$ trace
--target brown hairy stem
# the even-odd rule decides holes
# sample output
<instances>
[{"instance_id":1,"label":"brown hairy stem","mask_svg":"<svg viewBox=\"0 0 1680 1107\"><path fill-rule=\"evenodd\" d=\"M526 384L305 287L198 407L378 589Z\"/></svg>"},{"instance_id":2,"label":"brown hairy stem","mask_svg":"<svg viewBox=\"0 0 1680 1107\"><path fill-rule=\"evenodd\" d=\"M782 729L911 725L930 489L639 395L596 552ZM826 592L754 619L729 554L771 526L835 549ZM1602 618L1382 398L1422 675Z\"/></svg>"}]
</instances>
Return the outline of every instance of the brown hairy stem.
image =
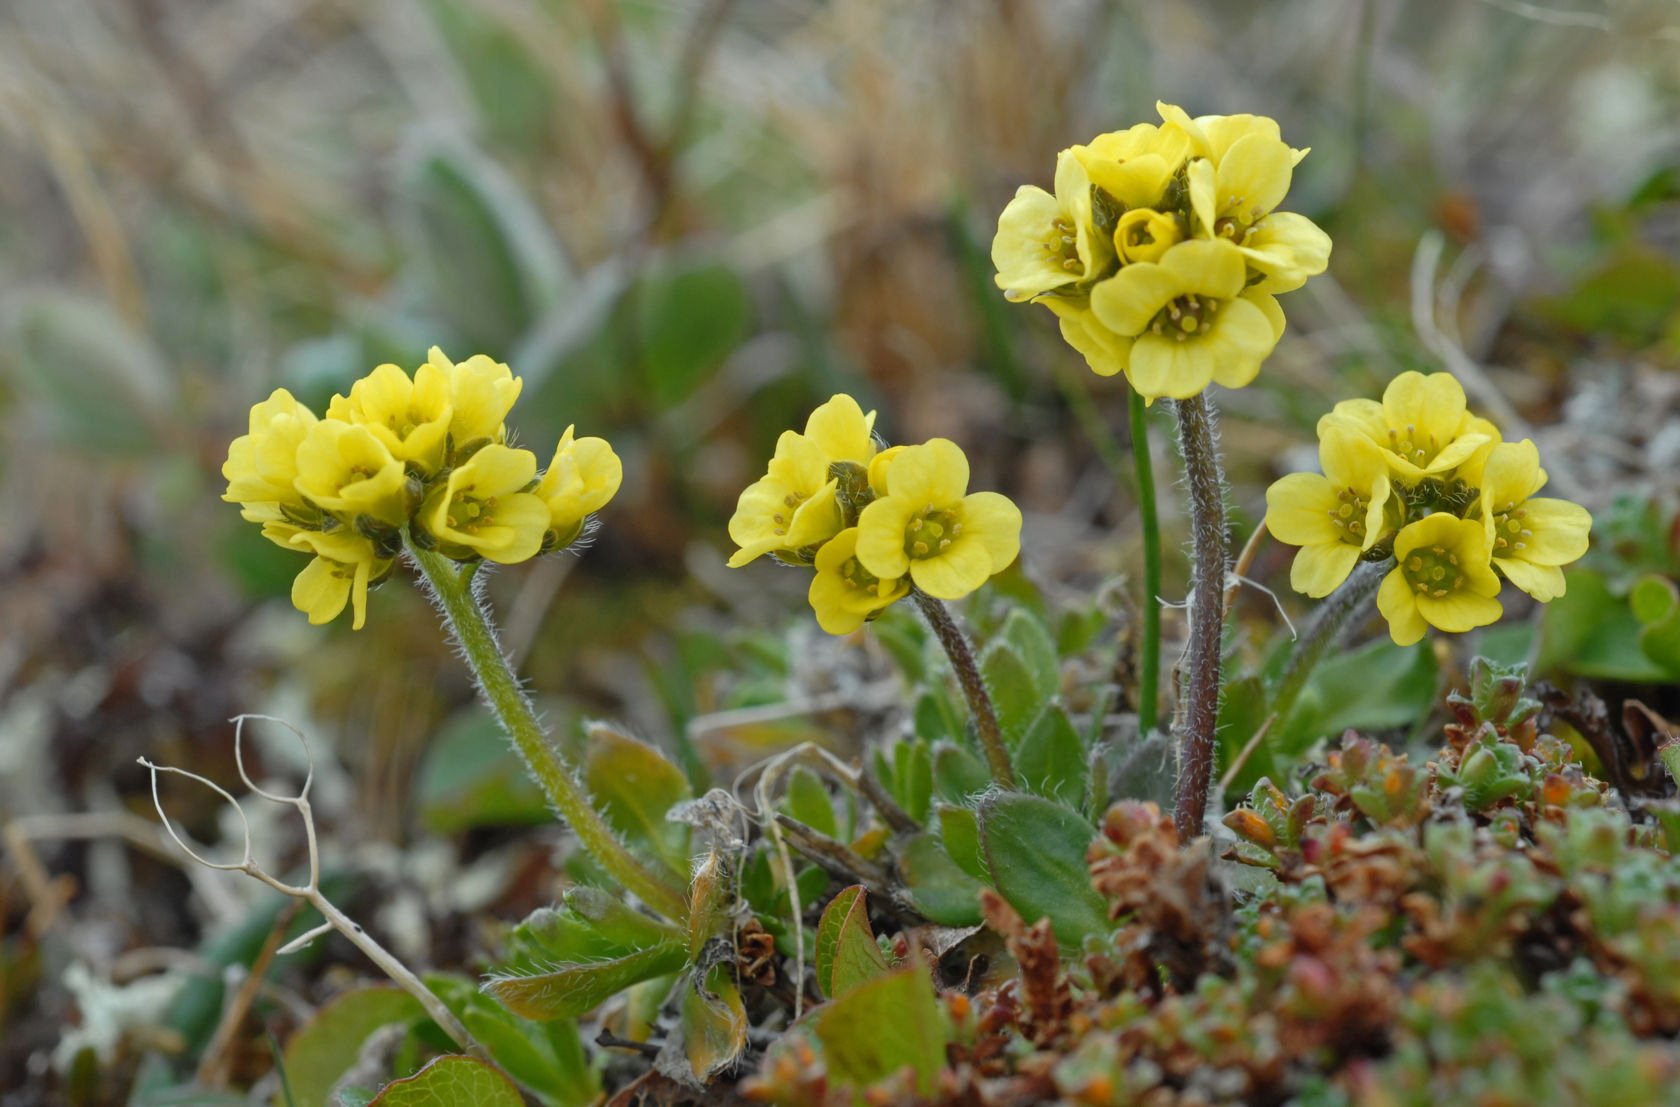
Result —
<instances>
[{"instance_id":1,"label":"brown hairy stem","mask_svg":"<svg viewBox=\"0 0 1680 1107\"><path fill-rule=\"evenodd\" d=\"M980 670L969 642L944 603L913 587L911 593L927 622L939 639L955 670L975 721L982 747L995 783L1002 787L1013 789L1016 783L1014 771L991 698L985 687Z\"/></svg>"},{"instance_id":2,"label":"brown hairy stem","mask_svg":"<svg viewBox=\"0 0 1680 1107\"><path fill-rule=\"evenodd\" d=\"M1189 639L1183 664L1181 700L1173 724L1179 755L1179 774L1175 796L1174 823L1181 840L1188 841L1200 836L1205 816L1215 753L1215 735L1221 686L1221 650L1229 556L1224 505L1224 480L1217 449L1214 408L1205 393L1174 402L1180 451L1185 465L1192 534L1192 578L1188 603Z\"/></svg>"}]
</instances>

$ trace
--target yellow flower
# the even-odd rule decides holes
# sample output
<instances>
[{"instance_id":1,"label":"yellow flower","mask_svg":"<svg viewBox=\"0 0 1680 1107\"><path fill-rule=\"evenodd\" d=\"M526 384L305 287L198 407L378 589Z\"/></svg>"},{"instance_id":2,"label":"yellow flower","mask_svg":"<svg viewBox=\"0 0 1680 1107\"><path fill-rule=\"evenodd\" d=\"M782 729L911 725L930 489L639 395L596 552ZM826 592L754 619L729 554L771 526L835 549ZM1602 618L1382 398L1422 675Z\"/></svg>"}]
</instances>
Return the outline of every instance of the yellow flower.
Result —
<instances>
[{"instance_id":1,"label":"yellow flower","mask_svg":"<svg viewBox=\"0 0 1680 1107\"><path fill-rule=\"evenodd\" d=\"M1281 541L1301 547L1292 565L1291 584L1296 590L1314 598L1327 596L1348 577L1360 556L1384 536L1384 510L1391 492L1387 466L1379 450L1361 435L1342 427L1331 427L1321 441L1319 453L1323 474L1293 473L1272 484L1266 494L1266 527Z\"/></svg>"},{"instance_id":2,"label":"yellow flower","mask_svg":"<svg viewBox=\"0 0 1680 1107\"><path fill-rule=\"evenodd\" d=\"M1125 263L1158 261L1167 250L1183 238L1178 220L1173 215L1145 208L1136 208L1125 213L1118 221L1113 235L1116 251Z\"/></svg>"},{"instance_id":3,"label":"yellow flower","mask_svg":"<svg viewBox=\"0 0 1680 1107\"><path fill-rule=\"evenodd\" d=\"M1126 130L1100 135L1087 145L1076 145L1070 149L1093 185L1101 189L1120 204L1123 210L1157 207L1173 175L1189 154L1190 142L1181 130L1141 122Z\"/></svg>"},{"instance_id":4,"label":"yellow flower","mask_svg":"<svg viewBox=\"0 0 1680 1107\"><path fill-rule=\"evenodd\" d=\"M1272 212L1249 227L1240 236L1233 233L1232 240L1238 245L1250 267L1262 275L1262 279L1250 287L1260 292L1280 294L1300 288L1309 277L1323 273L1327 268L1332 246L1330 236L1307 217L1287 212Z\"/></svg>"},{"instance_id":5,"label":"yellow flower","mask_svg":"<svg viewBox=\"0 0 1680 1107\"><path fill-rule=\"evenodd\" d=\"M743 491L728 526L730 537L740 548L729 560L729 567L740 567L769 552L784 555L784 560L798 560L800 552L832 538L844 525L836 496L837 482L829 470L834 463L847 462L867 466L875 455L873 435L874 412L865 414L851 396L839 393L812 412L803 434L789 430L781 435L766 475Z\"/></svg>"},{"instance_id":6,"label":"yellow flower","mask_svg":"<svg viewBox=\"0 0 1680 1107\"><path fill-rule=\"evenodd\" d=\"M268 399L253 406L249 414L248 433L233 440L221 471L229 486L221 499L242 505L242 518L263 525L265 535L284 546L299 527L320 525L319 511L309 505L295 487L298 447L318 420L314 414L284 389L276 389Z\"/></svg>"},{"instance_id":7,"label":"yellow flower","mask_svg":"<svg viewBox=\"0 0 1680 1107\"><path fill-rule=\"evenodd\" d=\"M1021 301L1094 277L1112 258L1112 245L1094 231L1090 177L1073 151L1063 151L1058 157L1054 196L1032 185L1022 185L1001 214L991 250L996 282L1010 300Z\"/></svg>"},{"instance_id":8,"label":"yellow flower","mask_svg":"<svg viewBox=\"0 0 1680 1107\"><path fill-rule=\"evenodd\" d=\"M1481 514L1494 565L1513 585L1544 603L1565 594L1566 584L1561 566L1574 561L1586 553L1592 516L1581 506L1565 500L1533 496L1547 481L1532 440L1522 442L1497 445L1489 454L1481 478Z\"/></svg>"},{"instance_id":9,"label":"yellow flower","mask_svg":"<svg viewBox=\"0 0 1680 1107\"><path fill-rule=\"evenodd\" d=\"M391 527L399 527L409 518L408 476L404 468L370 427L328 419L315 424L298 448L295 487L308 501L340 515L352 525L362 516Z\"/></svg>"},{"instance_id":10,"label":"yellow flower","mask_svg":"<svg viewBox=\"0 0 1680 1107\"><path fill-rule=\"evenodd\" d=\"M360 630L365 622L367 593L370 585L388 576L393 564L391 559L378 557L371 542L365 538L341 528L333 533L307 532L298 535L293 545L310 548L317 556L295 578L291 592L292 603L314 625L326 624L336 618L348 603L353 607L353 630Z\"/></svg>"},{"instance_id":11,"label":"yellow flower","mask_svg":"<svg viewBox=\"0 0 1680 1107\"><path fill-rule=\"evenodd\" d=\"M498 362L483 354L476 354L460 364L453 363L437 346L428 350L428 364L440 371L447 383L447 401L452 414L448 430L455 450L474 448L487 442L502 443L506 437L504 420L521 393L522 379L513 375L508 365Z\"/></svg>"},{"instance_id":12,"label":"yellow flower","mask_svg":"<svg viewBox=\"0 0 1680 1107\"><path fill-rule=\"evenodd\" d=\"M868 482L873 493L877 496L887 495L887 474L892 463L907 447L903 445L895 445L880 451L870 462L868 468Z\"/></svg>"},{"instance_id":13,"label":"yellow flower","mask_svg":"<svg viewBox=\"0 0 1680 1107\"><path fill-rule=\"evenodd\" d=\"M1340 402L1318 423L1321 438L1329 424L1343 423L1357 429L1382 448L1395 473L1408 481L1447 476L1453 469L1471 462L1478 452L1499 442L1499 433L1491 423L1468 412L1465 395L1459 382L1449 373L1424 374L1410 370L1397 376L1386 388L1381 403L1361 398Z\"/></svg>"},{"instance_id":14,"label":"yellow flower","mask_svg":"<svg viewBox=\"0 0 1680 1107\"><path fill-rule=\"evenodd\" d=\"M816 573L809 588L808 597L821 628L829 634L842 635L855 631L873 616L907 594L909 585L903 578L880 579L864 568L856 556L859 528L853 527L842 531L820 548L815 557Z\"/></svg>"},{"instance_id":15,"label":"yellow flower","mask_svg":"<svg viewBox=\"0 0 1680 1107\"><path fill-rule=\"evenodd\" d=\"M348 397L335 395L329 403L327 418L367 428L398 461L412 465L426 477L435 474L443 465L451 421L449 381L441 369L429 363L421 366L413 379L397 365L383 364L354 384Z\"/></svg>"},{"instance_id":16,"label":"yellow flower","mask_svg":"<svg viewBox=\"0 0 1680 1107\"><path fill-rule=\"evenodd\" d=\"M866 506L859 516L856 556L863 568L879 579L895 580L908 574L918 588L938 599L955 599L968 594L1009 565L1018 554L1022 518L1019 509L1003 495L987 492L968 494L969 466L963 451L949 440L936 437L923 445L904 448L887 471L887 494Z\"/></svg>"},{"instance_id":17,"label":"yellow flower","mask_svg":"<svg viewBox=\"0 0 1680 1107\"><path fill-rule=\"evenodd\" d=\"M1456 634L1495 622L1503 612L1497 598L1501 585L1490 564L1490 545L1485 527L1480 521L1463 519L1437 512L1403 528L1395 538L1396 567L1384 578L1377 596L1378 607L1388 622L1395 644L1408 646L1422 639L1428 625Z\"/></svg>"},{"instance_id":18,"label":"yellow flower","mask_svg":"<svg viewBox=\"0 0 1680 1107\"><path fill-rule=\"evenodd\" d=\"M1076 301L1059 297L1047 297L1041 301L1058 317L1062 336L1067 343L1084 357L1089 368L1098 375L1107 377L1125 371L1134 342L1133 338L1115 334L1098 319L1087 300Z\"/></svg>"},{"instance_id":19,"label":"yellow flower","mask_svg":"<svg viewBox=\"0 0 1680 1107\"><path fill-rule=\"evenodd\" d=\"M1244 290L1247 271L1239 248L1224 240L1194 240L1173 245L1158 262L1129 264L1091 290L1091 308L1098 322L1119 336L1135 338L1125 368L1133 387L1148 400L1164 397L1179 399L1197 395L1213 380L1232 388L1249 384L1283 332L1283 315L1270 295Z\"/></svg>"},{"instance_id":20,"label":"yellow flower","mask_svg":"<svg viewBox=\"0 0 1680 1107\"><path fill-rule=\"evenodd\" d=\"M501 564L514 564L537 555L551 520L548 504L527 490L535 478L536 456L528 451L491 443L478 451L463 465L450 471L446 483L435 491L421 511L419 519L437 541L442 552L459 561L476 555Z\"/></svg>"},{"instance_id":21,"label":"yellow flower","mask_svg":"<svg viewBox=\"0 0 1680 1107\"><path fill-rule=\"evenodd\" d=\"M587 517L602 508L618 491L622 482L622 464L607 441L598 437L573 438L575 428L569 425L561 438L551 463L539 482L534 494L547 505L550 515L549 529L553 538L545 538L545 547L564 548L577 538Z\"/></svg>"}]
</instances>

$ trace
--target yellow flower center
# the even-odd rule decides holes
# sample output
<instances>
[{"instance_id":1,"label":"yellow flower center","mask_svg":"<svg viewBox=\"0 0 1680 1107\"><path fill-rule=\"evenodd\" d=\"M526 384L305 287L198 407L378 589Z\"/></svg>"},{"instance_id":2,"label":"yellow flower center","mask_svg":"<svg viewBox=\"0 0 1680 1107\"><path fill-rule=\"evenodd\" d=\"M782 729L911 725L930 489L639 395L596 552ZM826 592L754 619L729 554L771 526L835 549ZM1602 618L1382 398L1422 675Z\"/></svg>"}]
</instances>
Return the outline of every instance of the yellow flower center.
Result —
<instances>
[{"instance_id":1,"label":"yellow flower center","mask_svg":"<svg viewBox=\"0 0 1680 1107\"><path fill-rule=\"evenodd\" d=\"M1441 546L1413 551L1401 566L1405 577L1416 593L1434 598L1442 598L1461 587L1466 579L1457 554Z\"/></svg>"},{"instance_id":2,"label":"yellow flower center","mask_svg":"<svg viewBox=\"0 0 1680 1107\"><path fill-rule=\"evenodd\" d=\"M1403 459L1420 467L1425 466L1437 456L1441 449L1441 444L1433 433L1428 434L1426 438L1420 438L1415 425L1407 424L1404 433L1391 427L1388 432L1390 450Z\"/></svg>"},{"instance_id":3,"label":"yellow flower center","mask_svg":"<svg viewBox=\"0 0 1680 1107\"><path fill-rule=\"evenodd\" d=\"M1366 531L1365 519L1369 503L1368 498L1360 497L1352 488L1343 488L1337 493L1338 505L1328 513L1332 523L1339 531L1342 541L1363 546Z\"/></svg>"},{"instance_id":4,"label":"yellow flower center","mask_svg":"<svg viewBox=\"0 0 1680 1107\"><path fill-rule=\"evenodd\" d=\"M1114 236L1117 251L1126 262L1156 262L1180 237L1177 224L1171 215L1148 209L1133 209L1121 217L1115 229Z\"/></svg>"},{"instance_id":5,"label":"yellow flower center","mask_svg":"<svg viewBox=\"0 0 1680 1107\"><path fill-rule=\"evenodd\" d=\"M852 556L839 566L838 572L843 583L849 591L862 592L875 596L879 579L862 566L856 557Z\"/></svg>"},{"instance_id":6,"label":"yellow flower center","mask_svg":"<svg viewBox=\"0 0 1680 1107\"><path fill-rule=\"evenodd\" d=\"M1225 238L1238 245L1242 244L1251 228L1246 227L1235 218L1226 215L1216 220L1213 230L1214 235L1219 238Z\"/></svg>"},{"instance_id":7,"label":"yellow flower center","mask_svg":"<svg viewBox=\"0 0 1680 1107\"><path fill-rule=\"evenodd\" d=\"M448 513L448 522L451 529L468 534L476 534L480 528L491 522L496 501L495 497L474 497L466 494L471 491L470 487L458 494L450 506Z\"/></svg>"},{"instance_id":8,"label":"yellow flower center","mask_svg":"<svg viewBox=\"0 0 1680 1107\"><path fill-rule=\"evenodd\" d=\"M1177 297L1156 314L1149 327L1150 332L1159 336L1170 336L1181 342L1189 338L1206 332L1211 328L1221 306L1221 301L1192 293Z\"/></svg>"},{"instance_id":9,"label":"yellow flower center","mask_svg":"<svg viewBox=\"0 0 1680 1107\"><path fill-rule=\"evenodd\" d=\"M1495 515L1495 530L1494 547L1496 551L1508 551L1519 552L1525 550L1532 535L1525 522L1526 509L1512 505L1507 505L1504 511Z\"/></svg>"},{"instance_id":10,"label":"yellow flower center","mask_svg":"<svg viewBox=\"0 0 1680 1107\"><path fill-rule=\"evenodd\" d=\"M785 510L773 513L772 520L775 525L774 534L778 536L785 536L792 515L809 497L791 492L784 497L783 503Z\"/></svg>"},{"instance_id":11,"label":"yellow flower center","mask_svg":"<svg viewBox=\"0 0 1680 1107\"><path fill-rule=\"evenodd\" d=\"M954 539L960 535L962 528L957 516L952 512L935 509L930 505L918 513L912 515L906 526L904 548L906 555L912 559L919 560L937 556L949 547Z\"/></svg>"},{"instance_id":12,"label":"yellow flower center","mask_svg":"<svg viewBox=\"0 0 1680 1107\"><path fill-rule=\"evenodd\" d=\"M1066 271L1077 275L1082 273L1084 266L1078 255L1076 229L1072 221L1065 217L1059 217L1051 222L1050 232L1044 241L1044 249L1052 257L1052 263Z\"/></svg>"}]
</instances>

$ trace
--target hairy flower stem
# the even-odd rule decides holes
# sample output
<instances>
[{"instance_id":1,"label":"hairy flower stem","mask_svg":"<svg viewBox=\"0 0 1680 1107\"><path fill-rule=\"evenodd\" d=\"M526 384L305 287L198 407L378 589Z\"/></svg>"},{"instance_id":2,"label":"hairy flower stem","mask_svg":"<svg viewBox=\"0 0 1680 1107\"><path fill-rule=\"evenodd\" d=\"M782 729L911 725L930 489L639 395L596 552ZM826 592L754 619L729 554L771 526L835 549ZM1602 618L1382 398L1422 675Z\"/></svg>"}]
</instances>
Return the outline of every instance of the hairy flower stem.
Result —
<instances>
[{"instance_id":1,"label":"hairy flower stem","mask_svg":"<svg viewBox=\"0 0 1680 1107\"><path fill-rule=\"evenodd\" d=\"M1202 834L1215 754L1215 732L1221 688L1221 653L1224 612L1223 594L1230 563L1224 508L1224 480L1216 445L1215 414L1206 393L1174 402L1180 451L1185 464L1192 533L1192 570L1189 600L1189 637L1184 664L1181 699L1173 727L1178 744L1179 766L1173 821L1182 840L1188 841Z\"/></svg>"},{"instance_id":2,"label":"hairy flower stem","mask_svg":"<svg viewBox=\"0 0 1680 1107\"><path fill-rule=\"evenodd\" d=\"M1368 611L1384 576L1393 566L1392 558L1380 561L1359 563L1342 585L1328 597L1300 638L1277 685L1269 712L1280 728L1286 723L1307 680L1346 626L1357 616Z\"/></svg>"},{"instance_id":3,"label":"hairy flower stem","mask_svg":"<svg viewBox=\"0 0 1680 1107\"><path fill-rule=\"evenodd\" d=\"M1014 770L1001 731L995 710L969 642L944 603L913 587L911 593L924 617L939 639L955 670L975 721L982 747L994 780L1001 787L1013 789L1016 785Z\"/></svg>"},{"instance_id":4,"label":"hairy flower stem","mask_svg":"<svg viewBox=\"0 0 1680 1107\"><path fill-rule=\"evenodd\" d=\"M457 566L443 555L421 549L409 540L408 553L430 587L447 626L477 680L481 695L526 763L527 769L558 813L567 821L588 853L627 889L668 919L681 920L688 916L687 899L681 890L645 865L627 849L591 802L574 773L548 739L501 648L487 610Z\"/></svg>"},{"instance_id":5,"label":"hairy flower stem","mask_svg":"<svg viewBox=\"0 0 1680 1107\"><path fill-rule=\"evenodd\" d=\"M1138 503L1143 533L1144 595L1141 607L1142 623L1138 704L1140 734L1147 736L1156 728L1158 714L1161 617L1159 599L1161 588L1161 548L1145 404L1142 396L1134 390L1129 393L1130 427Z\"/></svg>"}]
</instances>

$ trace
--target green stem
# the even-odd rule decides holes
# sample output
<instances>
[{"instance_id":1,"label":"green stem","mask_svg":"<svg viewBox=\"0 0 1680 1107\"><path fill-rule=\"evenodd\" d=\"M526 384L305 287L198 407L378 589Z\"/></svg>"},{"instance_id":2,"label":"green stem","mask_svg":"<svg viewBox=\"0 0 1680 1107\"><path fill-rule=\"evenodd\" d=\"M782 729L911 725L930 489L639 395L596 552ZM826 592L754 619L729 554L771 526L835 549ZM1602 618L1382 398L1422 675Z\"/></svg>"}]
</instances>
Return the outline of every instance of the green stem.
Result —
<instances>
[{"instance_id":1,"label":"green stem","mask_svg":"<svg viewBox=\"0 0 1680 1107\"><path fill-rule=\"evenodd\" d=\"M548 739L501 648L487 610L471 586L471 568L459 572L454 562L438 553L420 549L410 540L407 551L431 590L446 625L477 680L481 695L526 763L527 769L558 813L569 823L586 851L627 889L665 917L678 921L687 917L688 907L684 892L650 869L627 849L591 802L569 766Z\"/></svg>"},{"instance_id":2,"label":"green stem","mask_svg":"<svg viewBox=\"0 0 1680 1107\"><path fill-rule=\"evenodd\" d=\"M981 744L995 783L1011 790L1016 786L1015 774L994 708L968 640L943 602L913 587L911 594L951 660L975 721Z\"/></svg>"},{"instance_id":3,"label":"green stem","mask_svg":"<svg viewBox=\"0 0 1680 1107\"><path fill-rule=\"evenodd\" d=\"M1391 558L1376 562L1365 562L1357 565L1346 581L1329 596L1296 644L1274 694L1270 713L1276 717L1275 726L1282 732L1309 677L1352 618L1367 610L1385 575L1394 566Z\"/></svg>"},{"instance_id":4,"label":"green stem","mask_svg":"<svg viewBox=\"0 0 1680 1107\"><path fill-rule=\"evenodd\" d=\"M1179 775L1176 787L1174 821L1180 837L1184 842L1201 836L1215 756L1216 730L1220 694L1224 611L1223 596L1230 562L1224 510L1224 479L1217 449L1214 409L1205 393L1174 402L1180 450L1185 464L1192 533L1192 574L1188 604L1189 632L1181 700L1174 724L1179 750Z\"/></svg>"},{"instance_id":5,"label":"green stem","mask_svg":"<svg viewBox=\"0 0 1680 1107\"><path fill-rule=\"evenodd\" d=\"M1158 715L1161 624L1160 596L1162 568L1160 536L1146 416L1146 406L1142 396L1133 390L1129 392L1130 424L1137 497L1143 532L1144 582L1138 709L1140 733L1147 736L1156 728Z\"/></svg>"}]
</instances>

